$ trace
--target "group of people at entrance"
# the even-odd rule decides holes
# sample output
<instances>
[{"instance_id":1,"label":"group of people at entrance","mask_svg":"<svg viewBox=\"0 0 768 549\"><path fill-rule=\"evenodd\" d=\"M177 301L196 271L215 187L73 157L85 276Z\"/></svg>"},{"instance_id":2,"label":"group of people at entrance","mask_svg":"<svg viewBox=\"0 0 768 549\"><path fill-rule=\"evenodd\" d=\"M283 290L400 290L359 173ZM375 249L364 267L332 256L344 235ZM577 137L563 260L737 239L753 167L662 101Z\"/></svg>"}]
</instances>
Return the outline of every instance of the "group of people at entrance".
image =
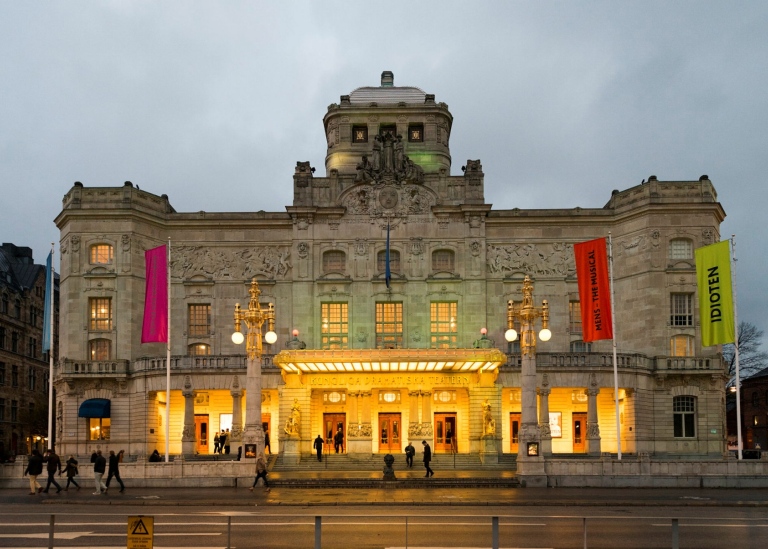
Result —
<instances>
[{"instance_id":1,"label":"group of people at entrance","mask_svg":"<svg viewBox=\"0 0 768 549\"><path fill-rule=\"evenodd\" d=\"M213 453L216 454L230 454L230 434L229 429L224 429L220 432L221 433L217 432L214 437L214 448Z\"/></svg>"},{"instance_id":2,"label":"group of people at entrance","mask_svg":"<svg viewBox=\"0 0 768 549\"><path fill-rule=\"evenodd\" d=\"M333 441L335 453L344 453L344 435L342 429L339 427L335 434L329 431L328 435L328 439ZM325 442L321 434L313 441L313 447L316 452L317 458L318 461L322 461L322 455Z\"/></svg>"},{"instance_id":3,"label":"group of people at entrance","mask_svg":"<svg viewBox=\"0 0 768 549\"><path fill-rule=\"evenodd\" d=\"M431 469L430 464L432 457L432 451L430 446L425 439L422 441L423 449L423 461L426 471L425 477L430 477L434 475L434 471ZM415 449L411 443L409 442L405 449L406 459L406 465L409 469L413 467L413 459L415 455Z\"/></svg>"}]
</instances>

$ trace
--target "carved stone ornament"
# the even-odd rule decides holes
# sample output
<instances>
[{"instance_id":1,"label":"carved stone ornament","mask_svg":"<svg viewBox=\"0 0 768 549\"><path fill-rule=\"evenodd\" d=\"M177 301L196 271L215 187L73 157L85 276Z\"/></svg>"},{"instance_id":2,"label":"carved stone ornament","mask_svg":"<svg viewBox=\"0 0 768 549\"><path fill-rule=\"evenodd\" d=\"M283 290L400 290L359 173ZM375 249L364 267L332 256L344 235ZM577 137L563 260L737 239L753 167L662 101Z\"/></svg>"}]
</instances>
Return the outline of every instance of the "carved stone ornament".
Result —
<instances>
[{"instance_id":1,"label":"carved stone ornament","mask_svg":"<svg viewBox=\"0 0 768 549\"><path fill-rule=\"evenodd\" d=\"M370 183L377 185L388 183L397 183L410 182L420 184L424 182L424 170L410 159L404 152L405 145L401 135L396 135L388 132L383 135L376 135L372 141L370 153L362 156L356 167L357 171L356 182Z\"/></svg>"},{"instance_id":2,"label":"carved stone ornament","mask_svg":"<svg viewBox=\"0 0 768 549\"><path fill-rule=\"evenodd\" d=\"M399 197L397 192L394 188L390 187L385 187L379 191L379 195L378 196L379 202L384 209L390 210L395 208L399 200Z\"/></svg>"},{"instance_id":3,"label":"carved stone ornament","mask_svg":"<svg viewBox=\"0 0 768 549\"><path fill-rule=\"evenodd\" d=\"M503 275L521 272L533 275L548 276L546 275L568 276L575 275L575 263L572 243L532 244L520 244L500 245L488 244L486 248L488 272L494 274Z\"/></svg>"},{"instance_id":4,"label":"carved stone ornament","mask_svg":"<svg viewBox=\"0 0 768 549\"><path fill-rule=\"evenodd\" d=\"M377 188L366 185L358 184L345 191L340 198L339 204L346 208L347 214L354 215L365 215L371 218L404 218L410 215L423 215L429 213L432 206L437 203L437 196L430 190L422 186L408 184L401 186L389 184Z\"/></svg>"},{"instance_id":5,"label":"carved stone ornament","mask_svg":"<svg viewBox=\"0 0 768 549\"><path fill-rule=\"evenodd\" d=\"M261 246L245 248L217 247L183 245L172 248L171 274L175 278L188 279L196 275L201 275L214 280L241 280L250 279L258 275L271 279L286 278L292 267L290 260L291 251L289 247L271 246Z\"/></svg>"},{"instance_id":6,"label":"carved stone ornament","mask_svg":"<svg viewBox=\"0 0 768 549\"><path fill-rule=\"evenodd\" d=\"M409 426L409 436L412 438L422 438L427 439L433 437L433 428L431 423L411 423Z\"/></svg>"},{"instance_id":7,"label":"carved stone ornament","mask_svg":"<svg viewBox=\"0 0 768 549\"><path fill-rule=\"evenodd\" d=\"M306 258L309 252L309 244L305 242L300 242L297 246L297 250L299 257L303 259Z\"/></svg>"}]
</instances>

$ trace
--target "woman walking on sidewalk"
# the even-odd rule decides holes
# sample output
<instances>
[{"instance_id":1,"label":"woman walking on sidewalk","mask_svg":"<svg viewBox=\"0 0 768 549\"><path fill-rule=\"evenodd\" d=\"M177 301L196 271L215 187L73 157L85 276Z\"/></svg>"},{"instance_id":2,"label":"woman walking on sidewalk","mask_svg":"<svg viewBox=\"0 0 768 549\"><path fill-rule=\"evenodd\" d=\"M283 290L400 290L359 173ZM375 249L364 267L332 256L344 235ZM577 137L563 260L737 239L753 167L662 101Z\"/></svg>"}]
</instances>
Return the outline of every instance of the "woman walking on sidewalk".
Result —
<instances>
[{"instance_id":1,"label":"woman walking on sidewalk","mask_svg":"<svg viewBox=\"0 0 768 549\"><path fill-rule=\"evenodd\" d=\"M253 485L250 489L252 492L257 485L259 478L263 479L265 488L265 492L270 492L270 490L267 479L267 464L264 453L260 452L258 455L256 462L256 476Z\"/></svg>"}]
</instances>

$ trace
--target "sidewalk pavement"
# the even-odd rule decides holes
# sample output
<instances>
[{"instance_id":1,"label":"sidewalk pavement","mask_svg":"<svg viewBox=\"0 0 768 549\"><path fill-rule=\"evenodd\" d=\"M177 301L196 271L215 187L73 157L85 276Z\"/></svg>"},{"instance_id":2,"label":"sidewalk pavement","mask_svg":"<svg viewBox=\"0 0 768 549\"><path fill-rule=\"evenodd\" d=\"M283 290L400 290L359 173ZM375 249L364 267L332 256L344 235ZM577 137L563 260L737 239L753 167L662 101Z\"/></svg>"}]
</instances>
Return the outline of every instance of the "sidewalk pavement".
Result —
<instances>
[{"instance_id":1,"label":"sidewalk pavement","mask_svg":"<svg viewBox=\"0 0 768 549\"><path fill-rule=\"evenodd\" d=\"M0 489L0 504L144 505L149 506L204 506L213 507L236 506L491 506L556 506L560 507L591 506L599 507L640 506L693 507L699 506L768 507L768 489L596 488L525 488L508 486L486 487L473 487L471 479L512 478L513 474L507 471L463 471L454 470L436 471L435 477L424 479L421 470L397 471L398 483L383 482L381 472L351 471L272 472L268 478L273 484L271 491L267 493L261 483L251 492L252 479L239 482L237 487L163 488L132 488L130 478L123 478L127 490L121 494L114 485L106 495L93 495L93 481L88 475L77 477L83 489L76 491L72 486L67 492L28 495L28 487ZM338 487L339 480L369 480L361 487ZM292 484L303 480L309 483L297 486ZM323 480L336 485L323 486Z\"/></svg>"}]
</instances>

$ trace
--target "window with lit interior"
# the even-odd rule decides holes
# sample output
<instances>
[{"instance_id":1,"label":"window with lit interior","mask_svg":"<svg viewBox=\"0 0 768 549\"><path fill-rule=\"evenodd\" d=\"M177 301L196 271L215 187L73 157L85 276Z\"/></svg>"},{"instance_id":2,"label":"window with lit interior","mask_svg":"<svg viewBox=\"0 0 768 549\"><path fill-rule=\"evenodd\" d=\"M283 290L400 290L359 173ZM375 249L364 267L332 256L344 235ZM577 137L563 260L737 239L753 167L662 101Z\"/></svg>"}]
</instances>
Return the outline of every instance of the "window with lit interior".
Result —
<instances>
[{"instance_id":1,"label":"window with lit interior","mask_svg":"<svg viewBox=\"0 0 768 549\"><path fill-rule=\"evenodd\" d=\"M674 335L670 341L670 356L683 357L694 356L694 339L692 336L684 335Z\"/></svg>"},{"instance_id":2,"label":"window with lit interior","mask_svg":"<svg viewBox=\"0 0 768 549\"><path fill-rule=\"evenodd\" d=\"M196 356L206 356L211 354L211 350L210 345L202 343L198 343L196 344L192 344L188 346L189 355Z\"/></svg>"},{"instance_id":3,"label":"window with lit interior","mask_svg":"<svg viewBox=\"0 0 768 549\"><path fill-rule=\"evenodd\" d=\"M348 349L348 303L329 302L321 304L321 341L322 349Z\"/></svg>"},{"instance_id":4,"label":"window with lit interior","mask_svg":"<svg viewBox=\"0 0 768 549\"><path fill-rule=\"evenodd\" d=\"M90 264L101 265L111 264L113 261L113 246L108 244L95 244L90 247Z\"/></svg>"},{"instance_id":5,"label":"window with lit interior","mask_svg":"<svg viewBox=\"0 0 768 549\"><path fill-rule=\"evenodd\" d=\"M188 337L198 337L209 336L211 332L211 308L210 304L190 304L188 307Z\"/></svg>"},{"instance_id":6,"label":"window with lit interior","mask_svg":"<svg viewBox=\"0 0 768 549\"><path fill-rule=\"evenodd\" d=\"M90 360L97 361L109 360L111 357L111 340L102 338L100 339L96 339L89 341L89 352Z\"/></svg>"},{"instance_id":7,"label":"window with lit interior","mask_svg":"<svg viewBox=\"0 0 768 549\"><path fill-rule=\"evenodd\" d=\"M111 418L88 418L89 424L89 440L109 440L110 436Z\"/></svg>"},{"instance_id":8,"label":"window with lit interior","mask_svg":"<svg viewBox=\"0 0 768 549\"><path fill-rule=\"evenodd\" d=\"M430 344L431 348L455 348L457 345L457 302L430 302L430 327L431 335Z\"/></svg>"},{"instance_id":9,"label":"window with lit interior","mask_svg":"<svg viewBox=\"0 0 768 549\"><path fill-rule=\"evenodd\" d=\"M376 348L380 349L395 348L402 348L403 344L403 306L402 302L376 302Z\"/></svg>"},{"instance_id":10,"label":"window with lit interior","mask_svg":"<svg viewBox=\"0 0 768 549\"><path fill-rule=\"evenodd\" d=\"M98 297L100 298L89 298L89 307L90 321L89 326L91 331L108 331L112 329L112 317L111 298Z\"/></svg>"},{"instance_id":11,"label":"window with lit interior","mask_svg":"<svg viewBox=\"0 0 768 549\"><path fill-rule=\"evenodd\" d=\"M580 301L569 301L569 328L571 335L581 335L583 332L582 324L581 307Z\"/></svg>"}]
</instances>

